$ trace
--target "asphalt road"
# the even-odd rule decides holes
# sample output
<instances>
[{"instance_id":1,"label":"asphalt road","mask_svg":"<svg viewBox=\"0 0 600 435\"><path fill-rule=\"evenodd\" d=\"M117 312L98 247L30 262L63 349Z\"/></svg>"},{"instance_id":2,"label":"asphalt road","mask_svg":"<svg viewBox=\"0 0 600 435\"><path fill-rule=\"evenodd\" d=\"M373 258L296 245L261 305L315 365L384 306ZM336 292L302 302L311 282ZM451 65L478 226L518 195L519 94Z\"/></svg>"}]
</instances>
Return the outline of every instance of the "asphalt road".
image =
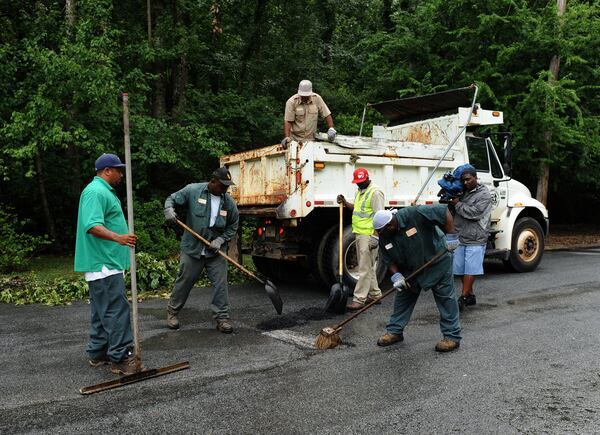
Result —
<instances>
[{"instance_id":1,"label":"asphalt road","mask_svg":"<svg viewBox=\"0 0 600 435\"><path fill-rule=\"evenodd\" d=\"M84 302L62 307L0 305L0 433L71 433L94 432L142 433L451 433L598 433L600 429L600 364L598 359L600 319L600 249L583 251L548 252L536 273L507 274L498 262L486 264L486 277L476 283L478 305L462 314L464 342L456 353L438 354L432 349L440 337L437 312L431 293L422 294L402 344L380 349L374 344L384 328L392 306L391 298L353 321L342 332L343 344L334 350L317 351L311 345L321 328L339 322L344 317L323 315L322 308L327 294L309 285L280 285L285 313L278 317L258 284L232 287L231 296L235 333L227 336L215 330L208 307L209 289L195 289L181 316L182 330L168 331L164 322L166 300L153 300L140 303L143 363L151 369L187 360L191 369L90 396L79 396L78 388L113 379L107 368L89 368L84 352L90 307Z\"/></svg>"}]
</instances>

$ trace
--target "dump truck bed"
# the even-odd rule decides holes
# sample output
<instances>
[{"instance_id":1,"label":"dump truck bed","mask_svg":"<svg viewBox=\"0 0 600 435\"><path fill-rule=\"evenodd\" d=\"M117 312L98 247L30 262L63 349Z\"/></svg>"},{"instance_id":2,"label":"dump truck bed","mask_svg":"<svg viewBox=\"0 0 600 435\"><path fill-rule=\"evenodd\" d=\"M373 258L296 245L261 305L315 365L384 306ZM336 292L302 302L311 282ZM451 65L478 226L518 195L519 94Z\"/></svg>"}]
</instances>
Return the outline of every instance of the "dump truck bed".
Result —
<instances>
[{"instance_id":1,"label":"dump truck bed","mask_svg":"<svg viewBox=\"0 0 600 435\"><path fill-rule=\"evenodd\" d=\"M421 122L383 129L379 137L370 138L338 135L334 143L323 140L316 140L305 143L293 142L286 150L279 144L221 157L221 164L227 165L236 183L230 190L242 214L275 216L282 219L305 217L316 207L337 207L336 196L341 193L352 201L356 188L351 183L353 171L358 167L364 167L369 171L370 177L386 193L386 206L405 206L411 203L441 157L457 128L458 115L429 120L426 125ZM436 182L442 175L465 161L464 137L446 156L420 198L419 203L437 202L439 187Z\"/></svg>"}]
</instances>

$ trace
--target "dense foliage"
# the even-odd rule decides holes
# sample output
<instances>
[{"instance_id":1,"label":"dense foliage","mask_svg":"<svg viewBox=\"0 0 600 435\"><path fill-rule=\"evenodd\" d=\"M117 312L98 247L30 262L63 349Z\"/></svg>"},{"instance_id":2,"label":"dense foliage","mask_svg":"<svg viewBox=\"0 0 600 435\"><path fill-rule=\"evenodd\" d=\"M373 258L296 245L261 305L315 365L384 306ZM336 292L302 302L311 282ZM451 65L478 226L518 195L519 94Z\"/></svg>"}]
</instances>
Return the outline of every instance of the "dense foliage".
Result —
<instances>
[{"instance_id":1,"label":"dense foliage","mask_svg":"<svg viewBox=\"0 0 600 435\"><path fill-rule=\"evenodd\" d=\"M34 236L23 232L22 228L26 222L20 222L15 215L4 210L0 209L0 273L23 270L27 267L30 256L40 248L50 243L46 238L39 236Z\"/></svg>"},{"instance_id":2,"label":"dense foliage","mask_svg":"<svg viewBox=\"0 0 600 435\"><path fill-rule=\"evenodd\" d=\"M600 173L600 93L600 6L597 1L569 0L565 14L559 18L555 1L505 0L486 2L471 0L302 0L151 0L149 12L145 2L117 2L105 0L1 0L0 17L0 205L9 206L30 223L24 229L33 235L49 234L55 248L71 252L79 193L93 175L93 161L102 151L122 154L121 92L130 94L131 130L137 226L142 234L140 249L162 258L175 246L166 239L174 235L160 223L160 205L167 194L190 182L205 178L223 153L274 143L281 139L283 106L301 79L309 78L332 110L339 133L357 134L364 103L465 86L473 82L480 84L482 105L504 110L508 128L515 133L515 177L524 180L534 192L542 164L550 165L549 205L553 221L583 221L595 218L588 204L599 199ZM553 55L560 58L559 76L554 79L548 69ZM374 113L367 114L369 124L377 120Z\"/></svg>"}]
</instances>

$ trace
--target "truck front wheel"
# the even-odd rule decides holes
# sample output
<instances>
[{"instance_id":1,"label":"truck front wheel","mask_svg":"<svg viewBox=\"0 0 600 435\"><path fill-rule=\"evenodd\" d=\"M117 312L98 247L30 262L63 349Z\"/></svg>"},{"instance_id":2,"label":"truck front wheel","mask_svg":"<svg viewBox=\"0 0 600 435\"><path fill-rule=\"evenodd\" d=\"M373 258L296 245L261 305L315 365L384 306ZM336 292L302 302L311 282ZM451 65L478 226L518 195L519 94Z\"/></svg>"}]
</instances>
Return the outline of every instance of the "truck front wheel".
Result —
<instances>
[{"instance_id":1,"label":"truck front wheel","mask_svg":"<svg viewBox=\"0 0 600 435\"><path fill-rule=\"evenodd\" d=\"M544 237L542 229L539 223L534 218L526 217L517 221L513 231L510 255L508 259L504 261L504 265L510 270L517 272L529 272L535 270L539 264L542 258L544 250Z\"/></svg>"}]
</instances>

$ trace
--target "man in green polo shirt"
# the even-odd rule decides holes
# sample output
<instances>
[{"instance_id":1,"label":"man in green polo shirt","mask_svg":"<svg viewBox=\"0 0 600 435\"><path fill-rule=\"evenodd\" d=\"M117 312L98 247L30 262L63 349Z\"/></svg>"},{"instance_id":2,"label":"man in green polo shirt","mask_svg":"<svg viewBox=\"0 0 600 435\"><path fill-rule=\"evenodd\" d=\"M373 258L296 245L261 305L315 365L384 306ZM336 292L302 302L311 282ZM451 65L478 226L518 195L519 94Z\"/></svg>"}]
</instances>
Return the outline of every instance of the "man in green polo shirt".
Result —
<instances>
[{"instance_id":1,"label":"man in green polo shirt","mask_svg":"<svg viewBox=\"0 0 600 435\"><path fill-rule=\"evenodd\" d=\"M96 176L81 193L78 214L74 268L75 272L83 272L90 291L91 320L90 337L86 350L89 356L90 366L97 367L111 362L111 371L116 374L131 374L136 372L135 359L131 351L133 339L130 321L130 309L125 288L124 271L130 267L128 247L135 246L137 236L128 233L128 229L120 202L114 188L123 178L122 168L125 166L115 154L104 154L95 161Z\"/></svg>"},{"instance_id":2,"label":"man in green polo shirt","mask_svg":"<svg viewBox=\"0 0 600 435\"><path fill-rule=\"evenodd\" d=\"M192 288L205 268L213 286L211 306L217 329L226 334L234 331L229 315L229 302L227 276L227 261L217 252L221 249L226 250L227 244L236 234L239 223L239 214L235 201L226 192L233 183L230 172L224 166L214 171L209 182L189 184L182 189L170 195L166 200L164 206L164 214L167 221L173 223L177 220L176 207L187 210L186 224L210 242L210 247L205 245L188 232L184 232L181 242L181 250L179 270L167 308L167 326L172 329L178 329L180 325L178 314L186 302Z\"/></svg>"},{"instance_id":3,"label":"man in green polo shirt","mask_svg":"<svg viewBox=\"0 0 600 435\"><path fill-rule=\"evenodd\" d=\"M393 212L389 210L378 211L373 218L374 229L378 231L381 258L389 268L393 285L397 290L394 303L394 310L391 316L384 335L376 342L380 346L387 346L404 340L403 331L408 322L421 291L431 289L440 315L440 328L444 338L436 344L435 351L446 352L458 349L461 341L461 329L459 321L459 309L454 286L452 253L448 252L414 279L408 286L401 272L409 274L415 271L438 253L446 250L451 251L458 247L458 236L454 231L453 218L446 205L433 205L407 207Z\"/></svg>"}]
</instances>

